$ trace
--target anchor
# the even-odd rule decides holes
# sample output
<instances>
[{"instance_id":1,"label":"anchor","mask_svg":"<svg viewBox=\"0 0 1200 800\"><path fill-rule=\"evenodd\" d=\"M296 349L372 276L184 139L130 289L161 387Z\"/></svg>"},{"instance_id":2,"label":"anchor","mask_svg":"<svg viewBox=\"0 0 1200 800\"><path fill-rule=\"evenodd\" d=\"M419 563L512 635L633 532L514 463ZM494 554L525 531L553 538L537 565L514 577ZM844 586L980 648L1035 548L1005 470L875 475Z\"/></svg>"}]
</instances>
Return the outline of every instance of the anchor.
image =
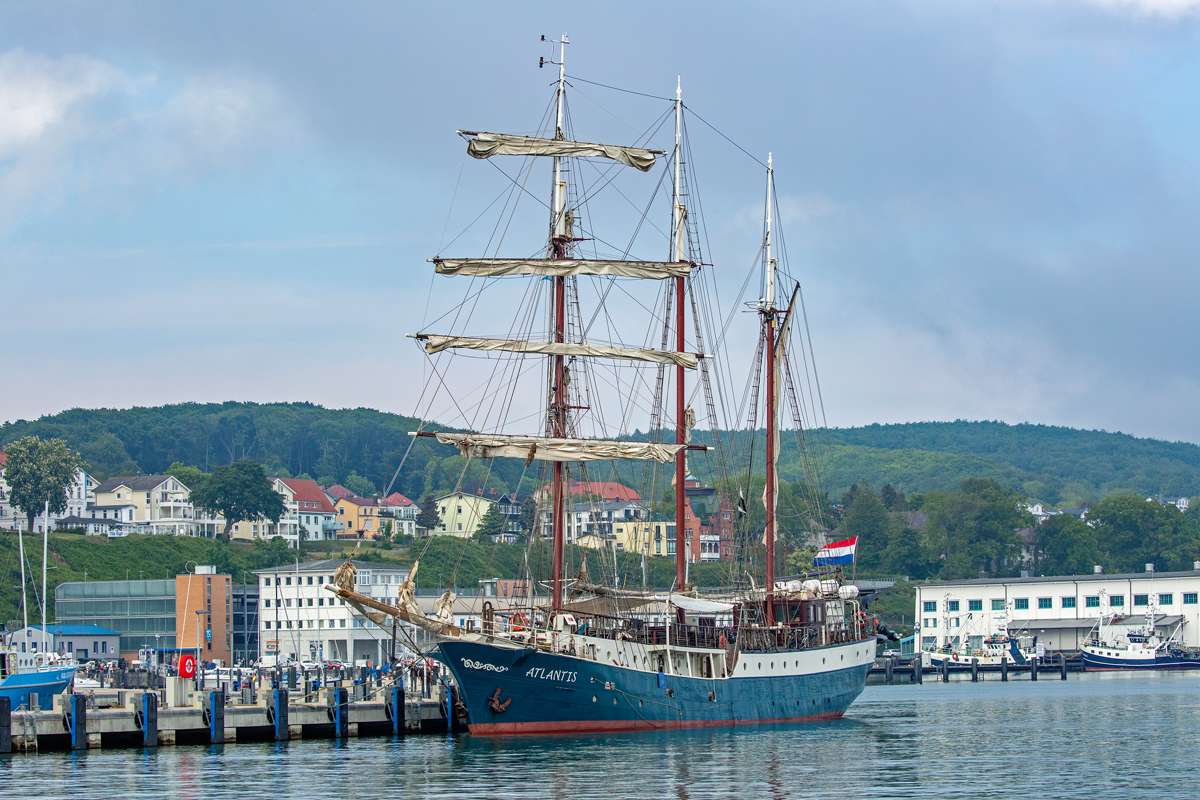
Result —
<instances>
[{"instance_id":1,"label":"anchor","mask_svg":"<svg viewBox=\"0 0 1200 800\"><path fill-rule=\"evenodd\" d=\"M501 703L500 698L501 689L498 687L493 695L488 698L489 707L496 713L504 713L511 702L513 698L511 697Z\"/></svg>"}]
</instances>

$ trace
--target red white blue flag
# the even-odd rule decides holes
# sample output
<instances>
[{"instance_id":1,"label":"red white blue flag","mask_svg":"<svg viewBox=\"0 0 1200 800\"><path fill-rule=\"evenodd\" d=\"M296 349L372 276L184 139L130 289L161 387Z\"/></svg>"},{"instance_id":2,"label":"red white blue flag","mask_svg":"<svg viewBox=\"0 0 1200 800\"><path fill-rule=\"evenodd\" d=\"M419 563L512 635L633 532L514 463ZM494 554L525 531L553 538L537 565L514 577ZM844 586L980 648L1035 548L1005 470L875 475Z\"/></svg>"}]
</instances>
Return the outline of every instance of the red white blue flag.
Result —
<instances>
[{"instance_id":1,"label":"red white blue flag","mask_svg":"<svg viewBox=\"0 0 1200 800\"><path fill-rule=\"evenodd\" d=\"M819 550L814 560L815 566L828 566L854 563L858 536L848 539L828 544Z\"/></svg>"}]
</instances>

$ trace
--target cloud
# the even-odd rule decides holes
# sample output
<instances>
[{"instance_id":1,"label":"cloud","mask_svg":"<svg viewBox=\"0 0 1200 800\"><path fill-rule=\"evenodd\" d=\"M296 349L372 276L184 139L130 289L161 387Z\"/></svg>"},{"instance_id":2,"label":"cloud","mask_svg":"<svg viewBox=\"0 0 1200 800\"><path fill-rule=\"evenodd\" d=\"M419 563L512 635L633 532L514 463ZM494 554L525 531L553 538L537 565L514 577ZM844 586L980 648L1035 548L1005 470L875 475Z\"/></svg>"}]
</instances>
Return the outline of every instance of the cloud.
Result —
<instances>
[{"instance_id":1,"label":"cloud","mask_svg":"<svg viewBox=\"0 0 1200 800\"><path fill-rule=\"evenodd\" d=\"M1200 11L1200 0L1084 0L1087 4L1100 7L1108 11L1131 12L1140 16L1154 16L1170 18L1177 18Z\"/></svg>"},{"instance_id":2,"label":"cloud","mask_svg":"<svg viewBox=\"0 0 1200 800\"><path fill-rule=\"evenodd\" d=\"M139 203L168 183L189 183L203 176L236 168L264 150L296 142L303 127L276 86L267 80L223 71L204 72L176 82L150 73L137 76L85 54L52 58L16 49L0 55L0 236L40 211L76 197L109 208Z\"/></svg>"}]
</instances>

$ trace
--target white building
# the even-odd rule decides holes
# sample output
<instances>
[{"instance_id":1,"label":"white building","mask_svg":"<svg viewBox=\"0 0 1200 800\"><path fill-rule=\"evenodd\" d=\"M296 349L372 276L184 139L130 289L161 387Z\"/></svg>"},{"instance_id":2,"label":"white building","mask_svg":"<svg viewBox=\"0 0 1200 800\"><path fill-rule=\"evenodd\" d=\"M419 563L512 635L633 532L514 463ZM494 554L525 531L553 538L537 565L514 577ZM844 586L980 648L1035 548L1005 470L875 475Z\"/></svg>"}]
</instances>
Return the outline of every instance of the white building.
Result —
<instances>
[{"instance_id":1,"label":"white building","mask_svg":"<svg viewBox=\"0 0 1200 800\"><path fill-rule=\"evenodd\" d=\"M75 478L67 488L67 506L61 514L50 513L50 526L52 530L65 520L84 517L87 508L95 499L94 491L99 484L97 480L81 469L76 471ZM0 452L0 529L25 529L27 520L24 513L11 504L9 487L4 478L5 456ZM40 512L34 519L34 532L42 532L44 525L44 517Z\"/></svg>"},{"instance_id":2,"label":"white building","mask_svg":"<svg viewBox=\"0 0 1200 800\"><path fill-rule=\"evenodd\" d=\"M985 637L1004 632L1035 636L1049 650L1077 651L1103 614L1106 620L1116 614L1115 624L1136 628L1144 625L1147 612L1154 612L1156 629L1169 634L1179 628L1179 637L1190 646L1200 646L1200 561L1191 572L1121 574L950 581L917 585L914 611L919 645L925 651L961 642L975 649Z\"/></svg>"}]
</instances>

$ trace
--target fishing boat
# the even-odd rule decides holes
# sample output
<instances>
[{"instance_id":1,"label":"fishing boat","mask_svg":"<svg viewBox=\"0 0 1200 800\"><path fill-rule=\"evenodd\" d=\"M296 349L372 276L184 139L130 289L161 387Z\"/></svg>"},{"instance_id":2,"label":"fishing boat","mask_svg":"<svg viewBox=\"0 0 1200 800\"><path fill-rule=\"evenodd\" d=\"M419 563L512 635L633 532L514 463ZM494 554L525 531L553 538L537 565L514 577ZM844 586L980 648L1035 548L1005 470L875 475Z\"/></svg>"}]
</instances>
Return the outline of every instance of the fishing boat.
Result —
<instances>
[{"instance_id":1,"label":"fishing boat","mask_svg":"<svg viewBox=\"0 0 1200 800\"><path fill-rule=\"evenodd\" d=\"M1151 609L1146 612L1143 625L1122 634L1115 629L1129 618L1116 614L1099 620L1081 649L1085 671L1120 670L1165 670L1200 669L1200 649L1186 647L1178 637L1182 621L1171 634L1163 636L1156 627L1156 613Z\"/></svg>"},{"instance_id":2,"label":"fishing boat","mask_svg":"<svg viewBox=\"0 0 1200 800\"><path fill-rule=\"evenodd\" d=\"M472 735L654 730L839 719L862 691L876 654L877 622L869 617L841 563L828 563L788 580L778 580L780 408L785 399L797 413L796 389L788 374L790 336L800 314L799 285L783 287L773 228L777 218L772 160L768 155L766 208L759 261L761 294L747 309L759 321L757 352L739 360L750 365L754 409L764 388L762 522L738 542L759 576L717 593L702 594L689 584L689 553L696 550L686 526L688 457L711 453L721 445L692 442L696 414L687 403L686 373L699 373L710 425L716 429L713 393L708 382L712 353L705 353L699 281L705 265L696 255L694 217L685 173L682 96L678 83L673 104L674 150L595 143L566 129L565 34L542 63L559 67L546 125L536 136L459 130L473 159L520 158L526 174L508 180L521 187L539 163L550 162L549 236L535 257L431 258L438 275L470 279L472 309L488 286L503 280L528 282L528 300L507 338L483 338L462 333L413 333L429 355L455 350L479 351L507 359L497 379L507 398L525 359L539 359L543 399L535 433L416 431L458 451L464 474L472 464L510 458L541 466L547 478L545 521L552 554L545 596L518 610L484 608L481 631L455 626L452 591L442 595L433 618L423 615L414 600L417 561L393 606L354 592L354 567L348 560L328 588L382 626L398 618L430 633L458 688L458 698ZM564 564L568 482L599 462L633 462L673 475L675 580L668 592L591 579L585 562L573 573ZM667 261L584 255L579 246L598 237L583 225L597 186L608 186L613 170L651 171L661 160L672 187ZM582 435L600 416L589 370L594 362L643 365L655 370L653 414L666 405L665 390L674 396L669 422L653 416L647 442L634 437L632 424L608 437ZM577 283L594 279L600 303L618 279L627 297L653 286L661 332L641 347L589 337ZM595 182L572 191L580 161L604 164ZM747 482L738 484L737 518L745 523ZM803 509L815 531L822 530L816 499ZM673 441L655 440L653 432L673 430ZM634 517L630 524L650 527L650 519ZM546 320L539 339L532 319ZM753 417L750 438L761 428ZM434 368L440 385L446 371Z\"/></svg>"}]
</instances>

